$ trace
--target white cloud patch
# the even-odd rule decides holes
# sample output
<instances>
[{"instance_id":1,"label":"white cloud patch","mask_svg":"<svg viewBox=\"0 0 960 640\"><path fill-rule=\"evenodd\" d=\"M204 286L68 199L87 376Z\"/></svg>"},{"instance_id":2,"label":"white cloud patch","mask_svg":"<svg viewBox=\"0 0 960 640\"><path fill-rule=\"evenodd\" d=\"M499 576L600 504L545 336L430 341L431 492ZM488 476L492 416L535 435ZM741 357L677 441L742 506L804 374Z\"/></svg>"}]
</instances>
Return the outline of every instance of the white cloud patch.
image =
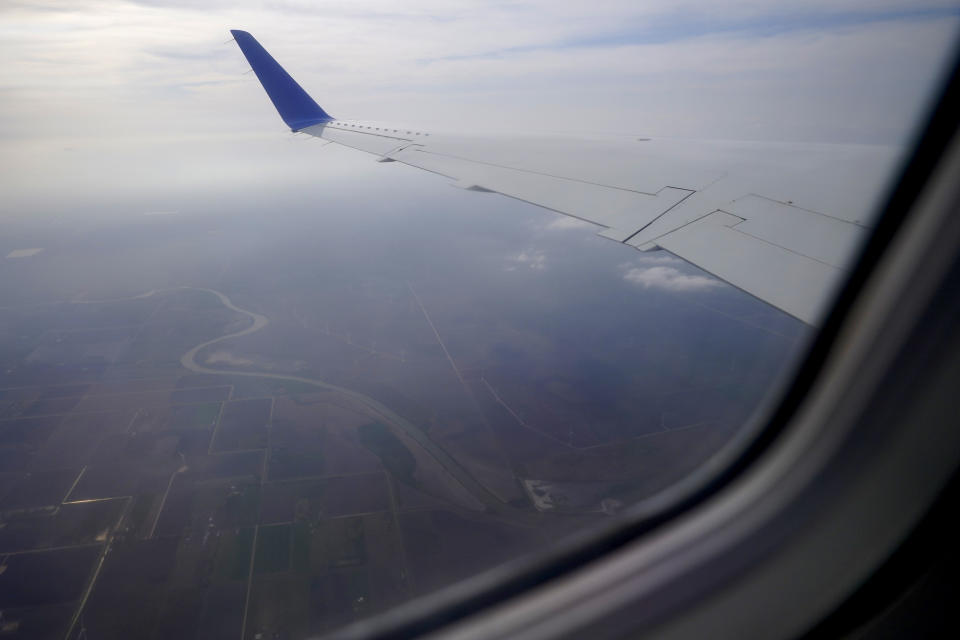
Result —
<instances>
[{"instance_id":1,"label":"white cloud patch","mask_svg":"<svg viewBox=\"0 0 960 640\"><path fill-rule=\"evenodd\" d=\"M622 277L628 282L641 286L646 289L657 289L671 291L693 291L709 289L723 285L720 281L708 276L687 274L674 267L661 265L655 266L636 266L628 268Z\"/></svg>"},{"instance_id":2,"label":"white cloud patch","mask_svg":"<svg viewBox=\"0 0 960 640\"><path fill-rule=\"evenodd\" d=\"M514 271L519 266L525 266L534 270L540 271L546 269L546 256L544 252L540 250L532 250L528 249L520 252L519 254L508 259L508 265L504 268L508 271Z\"/></svg>"}]
</instances>

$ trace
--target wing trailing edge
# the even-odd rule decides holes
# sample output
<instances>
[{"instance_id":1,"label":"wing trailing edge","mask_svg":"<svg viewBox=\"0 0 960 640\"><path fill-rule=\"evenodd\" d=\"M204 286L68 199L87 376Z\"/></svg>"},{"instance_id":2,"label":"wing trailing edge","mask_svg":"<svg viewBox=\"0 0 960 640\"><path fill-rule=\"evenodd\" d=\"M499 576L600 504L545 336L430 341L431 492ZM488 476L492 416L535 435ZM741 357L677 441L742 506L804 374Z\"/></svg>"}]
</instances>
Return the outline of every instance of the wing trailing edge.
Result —
<instances>
[{"instance_id":1,"label":"wing trailing edge","mask_svg":"<svg viewBox=\"0 0 960 640\"><path fill-rule=\"evenodd\" d=\"M642 138L619 139L440 132L389 123L334 119L321 109L247 32L232 32L271 99L291 129L376 155L381 162L394 161L444 176L460 187L505 195L598 225L601 236L643 250L664 249L807 324L817 327L870 229L872 213L900 154L896 148L861 145L796 144Z\"/></svg>"}]
</instances>

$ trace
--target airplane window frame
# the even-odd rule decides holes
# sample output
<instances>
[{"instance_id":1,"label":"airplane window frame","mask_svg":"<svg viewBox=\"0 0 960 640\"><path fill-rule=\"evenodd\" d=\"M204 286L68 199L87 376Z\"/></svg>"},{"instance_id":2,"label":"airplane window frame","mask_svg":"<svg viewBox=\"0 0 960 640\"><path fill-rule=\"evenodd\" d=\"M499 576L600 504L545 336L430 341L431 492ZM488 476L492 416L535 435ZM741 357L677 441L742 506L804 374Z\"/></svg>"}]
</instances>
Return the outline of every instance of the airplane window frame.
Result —
<instances>
[{"instance_id":1,"label":"airplane window frame","mask_svg":"<svg viewBox=\"0 0 960 640\"><path fill-rule=\"evenodd\" d=\"M792 379L759 415L758 423L742 429L736 438L715 457L684 481L628 510L608 527L582 532L537 558L523 558L469 579L333 633L332 637L391 639L417 637L427 633L441 632L464 620L514 600L599 561L633 543L642 543L647 536L709 502L759 463L793 428L800 407L809 397L865 289L930 186L934 170L944 162L951 149L960 149L960 46L956 46L950 64L917 135L911 151L888 188L873 231L836 296L827 315L793 373Z\"/></svg>"}]
</instances>

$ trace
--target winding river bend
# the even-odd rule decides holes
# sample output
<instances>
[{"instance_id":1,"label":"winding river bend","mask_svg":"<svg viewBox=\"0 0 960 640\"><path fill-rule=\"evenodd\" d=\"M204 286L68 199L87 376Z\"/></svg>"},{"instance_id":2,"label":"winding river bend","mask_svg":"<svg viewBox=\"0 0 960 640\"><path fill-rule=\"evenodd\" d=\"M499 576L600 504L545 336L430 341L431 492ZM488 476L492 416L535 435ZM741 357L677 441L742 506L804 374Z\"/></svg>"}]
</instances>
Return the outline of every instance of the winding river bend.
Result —
<instances>
[{"instance_id":1,"label":"winding river bend","mask_svg":"<svg viewBox=\"0 0 960 640\"><path fill-rule=\"evenodd\" d=\"M276 377L269 374L255 374L207 368L196 363L196 355L201 350L216 343L256 332L265 327L269 324L269 320L266 316L242 309L234 305L227 295L214 290L203 288L189 288L193 290L206 292L216 296L223 305L229 309L252 318L253 322L250 326L240 331L223 335L195 346L183 355L180 360L182 365L186 368L197 373L241 375L255 375L267 377Z\"/></svg>"},{"instance_id":2,"label":"winding river bend","mask_svg":"<svg viewBox=\"0 0 960 640\"><path fill-rule=\"evenodd\" d=\"M425 450L450 476L464 490L483 507L501 512L513 510L474 478L463 466L432 440L418 427L373 398L353 390L328 383L318 379L278 373L243 371L207 367L197 363L196 356L203 349L211 345L259 331L270 323L266 316L237 307L227 295L212 289L192 287L181 287L176 289L154 290L134 297L139 298L151 296L161 291L192 290L206 292L216 297L228 309L252 318L252 323L244 329L215 338L194 346L180 358L181 365L195 373L264 378L297 382L338 394L363 408L371 416L380 419L401 430Z\"/></svg>"}]
</instances>

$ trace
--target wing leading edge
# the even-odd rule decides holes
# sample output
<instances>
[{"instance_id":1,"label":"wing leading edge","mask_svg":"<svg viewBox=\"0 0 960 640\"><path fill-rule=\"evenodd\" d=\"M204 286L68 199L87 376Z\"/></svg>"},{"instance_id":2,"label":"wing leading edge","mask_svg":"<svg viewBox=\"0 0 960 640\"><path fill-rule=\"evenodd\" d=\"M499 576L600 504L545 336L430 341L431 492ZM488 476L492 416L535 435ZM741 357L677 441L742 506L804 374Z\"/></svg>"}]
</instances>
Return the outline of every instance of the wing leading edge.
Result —
<instances>
[{"instance_id":1,"label":"wing leading edge","mask_svg":"<svg viewBox=\"0 0 960 640\"><path fill-rule=\"evenodd\" d=\"M523 136L478 136L450 134L387 123L335 119L325 112L248 32L231 32L283 120L291 129L377 155L382 162L397 161L445 176L464 189L495 192L596 224L601 235L644 251L665 249L808 324L817 325L869 228L867 221L896 155L886 147L752 143L658 139L602 140Z\"/></svg>"}]
</instances>

